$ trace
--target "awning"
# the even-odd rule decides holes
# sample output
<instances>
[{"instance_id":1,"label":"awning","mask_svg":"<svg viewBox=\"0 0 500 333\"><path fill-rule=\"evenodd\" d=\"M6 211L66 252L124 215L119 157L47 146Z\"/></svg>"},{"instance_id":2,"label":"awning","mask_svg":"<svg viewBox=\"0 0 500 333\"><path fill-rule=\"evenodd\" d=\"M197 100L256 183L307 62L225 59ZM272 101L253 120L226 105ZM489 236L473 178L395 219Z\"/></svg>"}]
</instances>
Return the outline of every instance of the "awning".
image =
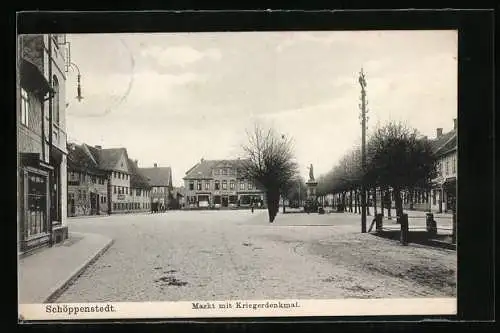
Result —
<instances>
[{"instance_id":1,"label":"awning","mask_svg":"<svg viewBox=\"0 0 500 333\"><path fill-rule=\"evenodd\" d=\"M21 86L25 88L30 91L34 92L40 96L44 96L48 93L52 91L49 83L37 66L27 60L23 58L21 64L20 77L21 75Z\"/></svg>"}]
</instances>

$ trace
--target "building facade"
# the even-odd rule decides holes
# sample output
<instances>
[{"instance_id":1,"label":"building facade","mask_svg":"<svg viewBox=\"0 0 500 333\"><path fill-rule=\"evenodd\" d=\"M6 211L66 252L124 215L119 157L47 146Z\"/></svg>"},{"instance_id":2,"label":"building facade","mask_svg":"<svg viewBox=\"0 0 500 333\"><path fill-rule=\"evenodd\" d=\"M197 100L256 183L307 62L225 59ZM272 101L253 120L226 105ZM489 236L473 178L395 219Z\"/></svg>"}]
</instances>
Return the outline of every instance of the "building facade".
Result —
<instances>
[{"instance_id":1,"label":"building facade","mask_svg":"<svg viewBox=\"0 0 500 333\"><path fill-rule=\"evenodd\" d=\"M129 165L131 173L130 184L130 194L131 210L135 212L140 212L149 211L151 207L151 186L147 178L140 170L138 166L138 162L136 159L135 161L129 160Z\"/></svg>"},{"instance_id":2,"label":"building facade","mask_svg":"<svg viewBox=\"0 0 500 333\"><path fill-rule=\"evenodd\" d=\"M70 156L71 163L69 168L70 176L69 186L71 192L68 196L68 202L69 216L103 214L128 213L146 211L150 209L150 187L146 178L142 175L134 162L128 158L128 154L126 148L116 148L104 149L100 146L92 146L85 144L79 146L71 144L72 150Z\"/></svg>"},{"instance_id":3,"label":"building facade","mask_svg":"<svg viewBox=\"0 0 500 333\"><path fill-rule=\"evenodd\" d=\"M432 188L429 195L430 210L436 212L451 212L456 208L457 186L457 136L457 121L455 118L453 130L443 134L441 128L437 128L437 136L433 143L434 152L437 158L437 176L432 183Z\"/></svg>"},{"instance_id":4,"label":"building facade","mask_svg":"<svg viewBox=\"0 0 500 333\"><path fill-rule=\"evenodd\" d=\"M249 207L253 202L255 206L264 207L266 201L264 188L253 181L244 178L241 171L242 165L242 160L202 160L186 172L186 176L183 178L185 183L185 208L226 208Z\"/></svg>"},{"instance_id":5,"label":"building facade","mask_svg":"<svg viewBox=\"0 0 500 333\"><path fill-rule=\"evenodd\" d=\"M85 145L68 144L68 184L67 213L69 217L89 215L103 215L108 213L108 174L103 170L99 169L98 161L94 160L92 156Z\"/></svg>"},{"instance_id":6,"label":"building facade","mask_svg":"<svg viewBox=\"0 0 500 333\"><path fill-rule=\"evenodd\" d=\"M64 35L23 35L18 37L17 62L17 106L18 196L19 253L27 253L34 249L62 241L68 236L66 220L66 155L65 108L65 48Z\"/></svg>"},{"instance_id":7,"label":"building facade","mask_svg":"<svg viewBox=\"0 0 500 333\"><path fill-rule=\"evenodd\" d=\"M159 167L157 163L155 163L153 168L139 168L139 170L148 180L149 184L151 188L151 204L156 207L160 210L165 210L168 208L172 208L171 206L173 198L172 172L170 167Z\"/></svg>"}]
</instances>

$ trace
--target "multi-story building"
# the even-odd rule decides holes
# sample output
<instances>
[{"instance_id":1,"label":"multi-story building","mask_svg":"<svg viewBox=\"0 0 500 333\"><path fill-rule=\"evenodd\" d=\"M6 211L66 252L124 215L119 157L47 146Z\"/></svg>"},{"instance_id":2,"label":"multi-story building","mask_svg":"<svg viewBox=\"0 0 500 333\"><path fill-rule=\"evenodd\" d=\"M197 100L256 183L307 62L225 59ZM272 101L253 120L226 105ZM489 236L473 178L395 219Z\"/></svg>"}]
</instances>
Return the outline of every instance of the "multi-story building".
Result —
<instances>
[{"instance_id":1,"label":"multi-story building","mask_svg":"<svg viewBox=\"0 0 500 333\"><path fill-rule=\"evenodd\" d=\"M132 205L131 210L135 212L142 211L148 211L151 206L151 186L149 183L148 179L140 170L138 166L138 162L136 159L135 161L129 160L129 168L131 173L130 180L130 200Z\"/></svg>"},{"instance_id":2,"label":"multi-story building","mask_svg":"<svg viewBox=\"0 0 500 333\"><path fill-rule=\"evenodd\" d=\"M68 216L95 215L108 214L108 177L107 173L99 168L99 164L93 157L86 145L82 145L68 144L68 191L67 208Z\"/></svg>"},{"instance_id":3,"label":"multi-story building","mask_svg":"<svg viewBox=\"0 0 500 333\"><path fill-rule=\"evenodd\" d=\"M158 167L158 163L155 163L153 168L139 168L140 172L147 178L151 187L151 204L158 204L158 209L166 209L169 207L173 197L172 194L173 187L172 184L172 172L170 167Z\"/></svg>"},{"instance_id":4,"label":"multi-story building","mask_svg":"<svg viewBox=\"0 0 500 333\"><path fill-rule=\"evenodd\" d=\"M191 208L205 208L212 207L216 208L235 207L248 207L253 202L258 206L264 206L266 201L265 192L262 186L251 180L245 179L241 170L243 161L238 159L234 160L202 160L187 171L184 178L186 207Z\"/></svg>"},{"instance_id":5,"label":"multi-story building","mask_svg":"<svg viewBox=\"0 0 500 333\"><path fill-rule=\"evenodd\" d=\"M437 166L437 177L433 180L433 184L430 196L430 210L438 212L450 212L455 210L457 190L456 186L457 180L457 119L454 119L454 126L452 130L443 134L443 128L437 128L437 137L432 143L434 153L438 159Z\"/></svg>"},{"instance_id":6,"label":"multi-story building","mask_svg":"<svg viewBox=\"0 0 500 333\"><path fill-rule=\"evenodd\" d=\"M17 111L18 171L19 253L26 253L36 248L64 240L68 234L66 220L66 158L65 105L66 57L64 35L23 35L18 37L17 76Z\"/></svg>"},{"instance_id":7,"label":"multi-story building","mask_svg":"<svg viewBox=\"0 0 500 333\"><path fill-rule=\"evenodd\" d=\"M101 179L103 174L106 179L106 191L104 194L104 187L100 187L100 184L91 188L99 188L95 198L98 203L97 211L109 214L118 213L138 212L149 209L150 191L146 178L139 171L133 161L128 158L128 154L126 148L116 148L104 149L100 146L92 146L85 144L81 144L81 150L91 162L91 167L87 170L87 175L99 174Z\"/></svg>"}]
</instances>

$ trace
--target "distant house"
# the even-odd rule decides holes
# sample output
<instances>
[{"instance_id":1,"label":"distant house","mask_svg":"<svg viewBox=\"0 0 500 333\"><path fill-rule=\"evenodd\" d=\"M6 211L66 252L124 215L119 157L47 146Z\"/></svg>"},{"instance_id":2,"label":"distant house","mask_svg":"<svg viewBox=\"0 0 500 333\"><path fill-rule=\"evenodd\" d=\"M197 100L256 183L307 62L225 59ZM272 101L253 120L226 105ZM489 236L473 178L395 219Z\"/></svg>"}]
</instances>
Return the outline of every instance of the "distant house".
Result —
<instances>
[{"instance_id":1,"label":"distant house","mask_svg":"<svg viewBox=\"0 0 500 333\"><path fill-rule=\"evenodd\" d=\"M166 209L169 205L170 201L172 198L172 173L170 167L159 167L155 162L154 167L144 168L139 168L140 172L148 179L148 182L151 187L151 203L156 204L157 202L160 208Z\"/></svg>"},{"instance_id":2,"label":"distant house","mask_svg":"<svg viewBox=\"0 0 500 333\"><path fill-rule=\"evenodd\" d=\"M126 148L118 148L104 149L100 146L93 147L86 144L77 145L72 144L72 164L68 171L73 172L68 177L68 184L71 188L71 194L68 194L68 216L82 215L124 213L144 211L150 209L150 188L146 177L140 173L135 163L128 158L128 154Z\"/></svg>"},{"instance_id":3,"label":"distant house","mask_svg":"<svg viewBox=\"0 0 500 333\"><path fill-rule=\"evenodd\" d=\"M248 207L253 202L257 205L265 206L265 192L261 186L253 181L244 178L241 171L243 160L236 159L230 160L202 160L187 171L184 178L186 193L186 207L193 208L213 207L217 208L234 207Z\"/></svg>"},{"instance_id":4,"label":"distant house","mask_svg":"<svg viewBox=\"0 0 500 333\"><path fill-rule=\"evenodd\" d=\"M437 166L438 175L433 181L431 193L430 207L432 211L441 212L451 212L455 207L457 186L456 188L457 178L457 120L454 118L454 126L452 130L443 134L442 128L437 128L437 137L432 143L434 153L438 159Z\"/></svg>"},{"instance_id":5,"label":"distant house","mask_svg":"<svg viewBox=\"0 0 500 333\"><path fill-rule=\"evenodd\" d=\"M108 213L108 176L105 170L100 169L98 160L95 160L86 145L68 144L68 159L67 157L68 173L67 183L68 189L67 208L68 216L97 215Z\"/></svg>"},{"instance_id":6,"label":"distant house","mask_svg":"<svg viewBox=\"0 0 500 333\"><path fill-rule=\"evenodd\" d=\"M178 209L184 207L185 205L185 190L184 186L180 187L173 187L172 193L172 197L174 202L169 206L174 209Z\"/></svg>"},{"instance_id":7,"label":"distant house","mask_svg":"<svg viewBox=\"0 0 500 333\"><path fill-rule=\"evenodd\" d=\"M130 208L134 211L148 211L150 208L151 195L150 197L151 188L148 179L140 170L138 166L138 161L136 160L134 161L130 160L128 161L129 169L131 174L130 179L130 199L132 207Z\"/></svg>"}]
</instances>

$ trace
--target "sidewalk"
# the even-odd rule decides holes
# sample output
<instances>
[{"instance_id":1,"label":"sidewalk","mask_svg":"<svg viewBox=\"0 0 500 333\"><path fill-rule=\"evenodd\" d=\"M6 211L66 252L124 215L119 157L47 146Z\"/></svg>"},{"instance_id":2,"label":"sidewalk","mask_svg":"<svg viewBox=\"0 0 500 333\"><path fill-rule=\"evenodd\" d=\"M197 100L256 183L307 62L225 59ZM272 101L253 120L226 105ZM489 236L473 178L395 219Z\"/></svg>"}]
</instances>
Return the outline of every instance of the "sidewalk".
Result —
<instances>
[{"instance_id":1,"label":"sidewalk","mask_svg":"<svg viewBox=\"0 0 500 333\"><path fill-rule=\"evenodd\" d=\"M72 232L70 231L69 238L63 243L42 250L19 260L18 269L18 301L20 304L33 303L49 303L53 301L64 291L67 286L112 245L113 240L107 237L95 234L88 234Z\"/></svg>"}]
</instances>

